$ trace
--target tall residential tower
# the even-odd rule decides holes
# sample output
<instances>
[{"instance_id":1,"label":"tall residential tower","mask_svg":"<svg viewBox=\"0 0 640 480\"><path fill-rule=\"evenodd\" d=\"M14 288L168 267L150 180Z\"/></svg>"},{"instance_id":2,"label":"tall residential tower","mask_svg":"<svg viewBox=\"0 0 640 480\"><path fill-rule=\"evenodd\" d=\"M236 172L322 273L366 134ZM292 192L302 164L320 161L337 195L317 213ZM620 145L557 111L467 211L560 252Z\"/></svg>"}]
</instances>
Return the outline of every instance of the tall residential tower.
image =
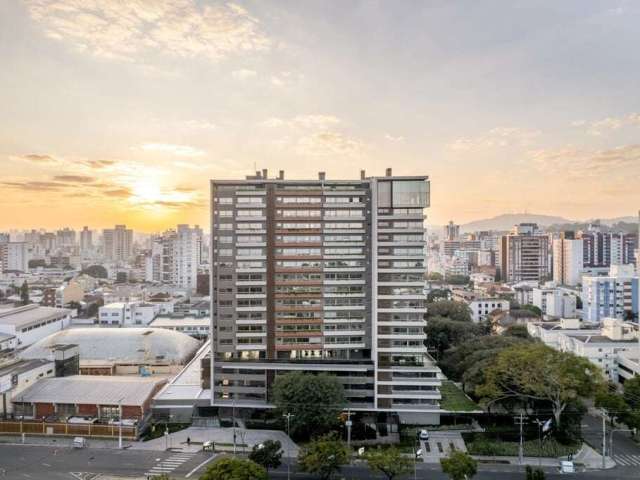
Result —
<instances>
[{"instance_id":1,"label":"tall residential tower","mask_svg":"<svg viewBox=\"0 0 640 480\"><path fill-rule=\"evenodd\" d=\"M212 405L263 409L270 404L269 387L277 376L292 371L325 371L336 375L345 386L350 408L418 416L422 424L439 421L439 372L425 348L425 296L423 290L425 267L423 209L429 206L429 182L427 176L393 177L389 168L385 177L366 177L364 171L358 180L327 180L323 171L316 180L285 180L282 170L277 178L268 178L266 169L244 180L211 180L211 267L213 353L211 359Z\"/></svg>"}]
</instances>

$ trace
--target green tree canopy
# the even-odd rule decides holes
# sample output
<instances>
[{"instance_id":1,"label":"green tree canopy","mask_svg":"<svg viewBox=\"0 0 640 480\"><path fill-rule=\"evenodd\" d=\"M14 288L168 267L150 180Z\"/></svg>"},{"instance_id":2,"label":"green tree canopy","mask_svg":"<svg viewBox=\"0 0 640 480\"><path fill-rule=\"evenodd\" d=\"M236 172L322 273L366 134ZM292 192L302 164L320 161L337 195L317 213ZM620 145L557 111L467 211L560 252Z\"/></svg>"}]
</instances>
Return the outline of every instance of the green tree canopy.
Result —
<instances>
[{"instance_id":1,"label":"green tree canopy","mask_svg":"<svg viewBox=\"0 0 640 480\"><path fill-rule=\"evenodd\" d=\"M436 357L441 358L444 351L482 333L482 326L470 322L458 321L445 317L435 316L437 317L430 317L425 328L425 332L427 336L427 346L431 349L436 351Z\"/></svg>"},{"instance_id":2,"label":"green tree canopy","mask_svg":"<svg viewBox=\"0 0 640 480\"><path fill-rule=\"evenodd\" d=\"M426 305L427 309L427 319L434 317L445 317L455 321L468 322L472 322L471 311L466 303L450 300L441 300L433 303L429 303Z\"/></svg>"},{"instance_id":3,"label":"green tree canopy","mask_svg":"<svg viewBox=\"0 0 640 480\"><path fill-rule=\"evenodd\" d=\"M522 305L518 308L521 310L526 310L534 314L539 317L542 317L543 313L541 309L538 307L534 305L528 304L524 304L526 305Z\"/></svg>"},{"instance_id":4,"label":"green tree canopy","mask_svg":"<svg viewBox=\"0 0 640 480\"><path fill-rule=\"evenodd\" d=\"M468 480L477 474L477 462L468 454L464 452L456 450L451 453L448 458L442 458L440 461L443 472L449 476L453 480Z\"/></svg>"},{"instance_id":5,"label":"green tree canopy","mask_svg":"<svg viewBox=\"0 0 640 480\"><path fill-rule=\"evenodd\" d=\"M105 267L101 265L92 265L83 270L82 273L90 276L94 278L100 278L105 279L108 277L108 273Z\"/></svg>"},{"instance_id":6,"label":"green tree canopy","mask_svg":"<svg viewBox=\"0 0 640 480\"><path fill-rule=\"evenodd\" d=\"M223 457L214 461L207 469L204 474L199 477L199 480L268 480L268 475L266 469L250 460L231 457Z\"/></svg>"},{"instance_id":7,"label":"green tree canopy","mask_svg":"<svg viewBox=\"0 0 640 480\"><path fill-rule=\"evenodd\" d=\"M325 373L315 374L303 372L292 372L284 375L279 375L274 382L272 392L273 400L280 414L290 413L294 415L291 421L291 427L294 434L298 435L302 432L312 433L316 434L325 432L338 423L338 416L347 404L343 385L339 382L335 376Z\"/></svg>"},{"instance_id":8,"label":"green tree canopy","mask_svg":"<svg viewBox=\"0 0 640 480\"><path fill-rule=\"evenodd\" d=\"M445 276L445 283L447 283L453 285L466 285L470 283L470 277L465 275L451 274Z\"/></svg>"},{"instance_id":9,"label":"green tree canopy","mask_svg":"<svg viewBox=\"0 0 640 480\"><path fill-rule=\"evenodd\" d=\"M30 302L29 291L29 287L27 281L25 280L20 288L20 296L22 304L23 305L28 305Z\"/></svg>"},{"instance_id":10,"label":"green tree canopy","mask_svg":"<svg viewBox=\"0 0 640 480\"><path fill-rule=\"evenodd\" d=\"M397 477L407 474L411 471L413 463L410 459L404 456L399 449L395 447L383 448L378 447L365 453L365 459L370 470L377 473L380 473L386 476L388 480L392 480Z\"/></svg>"},{"instance_id":11,"label":"green tree canopy","mask_svg":"<svg viewBox=\"0 0 640 480\"><path fill-rule=\"evenodd\" d=\"M298 458L298 464L301 471L317 475L323 480L327 480L340 471L341 467L349 462L349 452L344 442L335 435L330 434L312 441L307 445L301 449Z\"/></svg>"},{"instance_id":12,"label":"green tree canopy","mask_svg":"<svg viewBox=\"0 0 640 480\"><path fill-rule=\"evenodd\" d=\"M283 454L281 447L281 442L272 440L267 440L264 442L254 446L249 456L249 459L265 468L266 470L278 468L281 463L281 458Z\"/></svg>"},{"instance_id":13,"label":"green tree canopy","mask_svg":"<svg viewBox=\"0 0 640 480\"><path fill-rule=\"evenodd\" d=\"M514 347L501 351L486 370L484 383L476 388L476 394L489 403L511 399L548 402L553 412L556 426L560 426L560 416L570 402L575 402L581 397L592 397L603 384L603 378L599 368L586 359L578 357L570 353L557 351L540 343L533 343L528 345Z\"/></svg>"},{"instance_id":14,"label":"green tree canopy","mask_svg":"<svg viewBox=\"0 0 640 480\"><path fill-rule=\"evenodd\" d=\"M640 410L640 376L637 375L632 378L625 381L624 386L624 398L629 407L635 410Z\"/></svg>"}]
</instances>

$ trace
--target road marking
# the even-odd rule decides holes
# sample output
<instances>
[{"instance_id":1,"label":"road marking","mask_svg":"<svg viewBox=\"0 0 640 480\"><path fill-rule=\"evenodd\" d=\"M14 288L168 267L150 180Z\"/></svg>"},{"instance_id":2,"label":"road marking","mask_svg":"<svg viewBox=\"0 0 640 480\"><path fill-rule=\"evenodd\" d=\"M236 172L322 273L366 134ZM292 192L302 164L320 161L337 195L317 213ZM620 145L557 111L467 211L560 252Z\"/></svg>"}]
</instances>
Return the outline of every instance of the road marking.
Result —
<instances>
[{"instance_id":1,"label":"road marking","mask_svg":"<svg viewBox=\"0 0 640 480\"><path fill-rule=\"evenodd\" d=\"M623 465L628 465L627 461L620 456L616 455L615 457L614 455L614 461Z\"/></svg>"},{"instance_id":2,"label":"road marking","mask_svg":"<svg viewBox=\"0 0 640 480\"><path fill-rule=\"evenodd\" d=\"M189 478L190 476L201 468L209 462L215 459L217 457L214 455L207 459L197 466L186 475L185 478Z\"/></svg>"}]
</instances>

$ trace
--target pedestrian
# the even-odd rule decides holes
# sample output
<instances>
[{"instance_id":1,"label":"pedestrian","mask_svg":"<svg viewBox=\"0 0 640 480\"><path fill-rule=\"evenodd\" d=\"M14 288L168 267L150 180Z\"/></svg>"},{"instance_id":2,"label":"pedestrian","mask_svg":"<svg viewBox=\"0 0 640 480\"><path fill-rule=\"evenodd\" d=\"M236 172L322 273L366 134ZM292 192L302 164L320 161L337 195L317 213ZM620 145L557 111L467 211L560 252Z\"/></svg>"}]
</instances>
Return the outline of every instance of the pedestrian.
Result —
<instances>
[{"instance_id":1,"label":"pedestrian","mask_svg":"<svg viewBox=\"0 0 640 480\"><path fill-rule=\"evenodd\" d=\"M191 441L190 437L187 437L187 445L190 446Z\"/></svg>"}]
</instances>

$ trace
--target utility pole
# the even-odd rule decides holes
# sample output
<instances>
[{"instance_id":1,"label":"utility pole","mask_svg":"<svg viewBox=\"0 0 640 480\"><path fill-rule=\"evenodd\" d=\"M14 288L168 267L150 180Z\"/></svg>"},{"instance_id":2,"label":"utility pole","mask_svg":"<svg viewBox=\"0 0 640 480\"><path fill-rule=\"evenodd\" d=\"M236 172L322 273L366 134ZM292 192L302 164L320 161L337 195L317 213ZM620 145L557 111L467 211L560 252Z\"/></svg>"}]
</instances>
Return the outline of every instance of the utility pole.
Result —
<instances>
[{"instance_id":1,"label":"utility pole","mask_svg":"<svg viewBox=\"0 0 640 480\"><path fill-rule=\"evenodd\" d=\"M290 480L290 440L290 420L294 415L288 412L287 414L283 414L283 417L285 417L287 421L287 434L289 438L287 444L287 480Z\"/></svg>"},{"instance_id":2,"label":"utility pole","mask_svg":"<svg viewBox=\"0 0 640 480\"><path fill-rule=\"evenodd\" d=\"M606 451L606 412L604 408L601 409L602 413L602 468L605 469Z\"/></svg>"},{"instance_id":3,"label":"utility pole","mask_svg":"<svg viewBox=\"0 0 640 480\"><path fill-rule=\"evenodd\" d=\"M233 437L233 454L235 457L236 453L236 431L235 410L235 398L233 399L232 408L232 417Z\"/></svg>"},{"instance_id":4,"label":"utility pole","mask_svg":"<svg viewBox=\"0 0 640 480\"><path fill-rule=\"evenodd\" d=\"M347 446L350 451L351 438L351 434L352 422L350 419L351 414L350 410L347 410L347 419L345 423L345 424L347 428Z\"/></svg>"},{"instance_id":5,"label":"utility pole","mask_svg":"<svg viewBox=\"0 0 640 480\"><path fill-rule=\"evenodd\" d=\"M118 444L118 448L121 449L123 448L122 439L122 424L123 418L122 402L122 398L121 398L118 403L119 403L119 429Z\"/></svg>"},{"instance_id":6,"label":"utility pole","mask_svg":"<svg viewBox=\"0 0 640 480\"><path fill-rule=\"evenodd\" d=\"M522 466L523 460L524 451L523 436L523 426L524 422L523 413L521 412L519 416L515 418L515 422L519 425L519 462Z\"/></svg>"}]
</instances>

